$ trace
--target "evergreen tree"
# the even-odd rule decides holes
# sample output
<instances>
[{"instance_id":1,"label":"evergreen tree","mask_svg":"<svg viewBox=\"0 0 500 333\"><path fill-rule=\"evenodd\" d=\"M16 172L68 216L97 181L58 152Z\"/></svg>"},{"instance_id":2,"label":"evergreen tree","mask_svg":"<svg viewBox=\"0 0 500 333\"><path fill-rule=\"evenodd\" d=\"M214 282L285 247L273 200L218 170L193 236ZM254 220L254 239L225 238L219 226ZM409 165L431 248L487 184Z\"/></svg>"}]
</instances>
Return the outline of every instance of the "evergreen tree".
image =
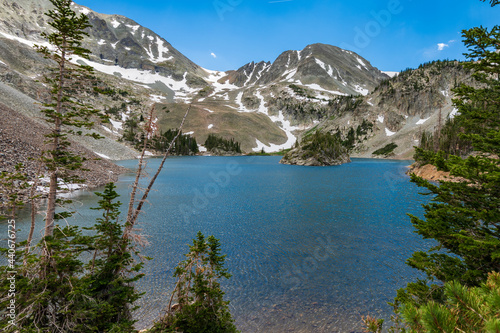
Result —
<instances>
[{"instance_id":1,"label":"evergreen tree","mask_svg":"<svg viewBox=\"0 0 500 333\"><path fill-rule=\"evenodd\" d=\"M48 23L55 31L49 34L42 32L42 36L47 38L49 42L55 49L54 51L45 46L37 46L38 51L42 53L45 57L54 61L57 65L45 78L51 89L51 101L43 105L47 108L42 111L51 127L50 132L47 136L50 147L44 154L43 161L50 175L50 186L48 196L45 236L52 236L54 228L54 221L68 216L68 214L56 214L57 202L63 202L56 197L59 183L61 179L68 183L84 181L70 172L81 168L84 158L70 151L69 147L68 134L82 134L74 129L84 127L90 129L93 124L90 117L99 115L98 111L80 101L78 92L82 92L86 87L85 82L88 82L89 74L93 71L87 66L78 66L71 63L71 57L78 56L87 59L90 51L81 46L83 38L88 35L84 30L90 26L87 16L82 14L78 16L71 8L72 0L50 0L54 7L45 14L52 20ZM96 134L91 134L95 139L100 137ZM91 92L94 88L87 87ZM101 119L107 119L104 115Z\"/></svg>"},{"instance_id":2,"label":"evergreen tree","mask_svg":"<svg viewBox=\"0 0 500 333\"><path fill-rule=\"evenodd\" d=\"M429 302L420 307L417 307L409 305L404 308L402 315L411 332L500 332L500 304L499 300L500 294L500 275L497 271L489 274L488 279L478 287L466 287L457 282L449 282L444 285L444 303Z\"/></svg>"},{"instance_id":3,"label":"evergreen tree","mask_svg":"<svg viewBox=\"0 0 500 333\"><path fill-rule=\"evenodd\" d=\"M53 223L61 218L71 216L70 212L55 213L56 204L65 202L56 198L60 179L69 182L82 181L71 172L80 168L84 159L69 150L68 134L82 134L75 129L83 127L88 128L92 127L91 116L99 115L97 111L81 103L80 98L87 88L86 84L90 70L86 67L70 64L71 56L87 57L88 50L81 48L81 41L86 34L82 31L89 26L86 15L77 16L70 8L72 2L68 0L50 0L54 8L46 14L53 20L49 23L54 29L53 34L43 34L55 48L54 53L46 47L37 48L47 57L55 61L58 66L46 77L52 92L51 102L45 104L43 112L52 129L47 137L50 149L44 152L42 161L50 176L50 186L44 238L29 252L33 228L33 223L28 240L17 244L19 249L15 254L18 260L1 270L16 271L16 306L17 314L14 324L2 321L0 327L5 332L84 332L133 331L130 305L138 296L131 283L140 277L136 272L140 267L132 264L130 252L115 254L117 245L128 241L116 234L121 231L115 221L118 205L111 203L115 195L113 187L107 187L99 206L106 211L94 229L98 234L93 236L83 235L79 227L73 226L57 226ZM0 306L4 308L11 302L9 281L5 279L0 282ZM90 253L94 253L92 263L86 262ZM23 181L17 174L15 181ZM16 203L16 195L9 197ZM91 134L95 139L100 136Z\"/></svg>"},{"instance_id":4,"label":"evergreen tree","mask_svg":"<svg viewBox=\"0 0 500 333\"><path fill-rule=\"evenodd\" d=\"M223 300L224 293L221 289L219 279L223 278L227 279L231 276L224 267L225 255L220 255L220 242L213 236L206 238L199 232L194 240L186 259L177 266L174 276L179 278L167 310L167 314L156 324L150 332L171 332L198 333L221 333L238 332L235 327L228 306L229 302ZM171 305L175 296L178 303Z\"/></svg>"},{"instance_id":5,"label":"evergreen tree","mask_svg":"<svg viewBox=\"0 0 500 333\"><path fill-rule=\"evenodd\" d=\"M444 181L437 185L412 175L412 181L428 190L433 196L432 202L425 206L425 220L411 215L412 222L420 235L427 239L437 240L437 245L428 250L414 253L408 261L409 265L426 273L427 279L408 284L407 289L399 290L397 300L403 303L404 307L412 306L417 307L430 301L443 302L446 298L442 283L455 281L467 287L476 287L485 282L490 272L500 270L500 160L498 156L500 152L500 55L499 51L500 39L500 27L496 26L490 30L482 27L471 29L463 32L464 41L469 50L467 56L471 61L463 65L472 70L479 88L462 85L455 89L456 98L454 102L459 110L457 119L465 131L461 138L471 143L474 153L465 158L442 152L425 152L432 163L442 169L449 170L452 176L459 177L460 182Z\"/></svg>"},{"instance_id":6,"label":"evergreen tree","mask_svg":"<svg viewBox=\"0 0 500 333\"><path fill-rule=\"evenodd\" d=\"M208 151L215 152L221 150L226 152L230 152L241 153L241 147L240 143L236 141L232 138L229 140L225 139L214 134L209 134L206 140L204 145Z\"/></svg>"},{"instance_id":7,"label":"evergreen tree","mask_svg":"<svg viewBox=\"0 0 500 333\"><path fill-rule=\"evenodd\" d=\"M86 266L88 272L83 281L89 296L94 301L89 303L92 314L87 324L96 332L112 332L118 330L122 332L134 332L133 324L132 311L137 308L131 306L141 295L133 288L133 283L140 279L144 274L138 274L143 264L134 264L132 254L128 251L121 251L122 247L132 248L130 239L122 237L124 225L119 221L121 202L115 202L119 195L115 191L116 186L112 183L108 183L105 188L103 193L94 193L102 199L98 202L99 207L93 209L102 211L102 217L98 218L95 225L89 229L97 232L93 238L93 254Z\"/></svg>"}]
</instances>

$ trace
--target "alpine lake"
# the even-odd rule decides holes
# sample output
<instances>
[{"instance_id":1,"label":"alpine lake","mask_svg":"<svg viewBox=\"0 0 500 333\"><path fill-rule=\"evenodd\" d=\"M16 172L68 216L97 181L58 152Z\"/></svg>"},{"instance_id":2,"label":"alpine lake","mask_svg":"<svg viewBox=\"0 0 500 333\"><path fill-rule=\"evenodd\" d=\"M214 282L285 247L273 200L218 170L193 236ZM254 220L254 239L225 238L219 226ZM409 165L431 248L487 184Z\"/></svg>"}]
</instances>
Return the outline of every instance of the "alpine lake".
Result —
<instances>
[{"instance_id":1,"label":"alpine lake","mask_svg":"<svg viewBox=\"0 0 500 333\"><path fill-rule=\"evenodd\" d=\"M136 285L145 294L139 302L140 308L135 314L138 320L137 329L146 328L163 313L176 282L173 276L175 266L182 260L198 230L206 236L213 235L220 240L231 278L221 283L237 326L243 332L363 332L361 317L369 315L389 321L393 310L387 303L394 299L397 290L421 275L404 263L415 250L428 248L429 243L415 233L407 213L423 216L422 205L431 199L419 194L420 190L405 173L410 161L370 159L353 159L351 163L333 167L304 167L279 164L280 157L174 157L168 159L150 194L140 219L138 234L146 235L150 245L140 248L141 255L149 257L142 271L146 275ZM67 223L90 227L100 213L89 208L97 206L98 197L90 191L75 193L73 207L78 213ZM118 163L131 171L121 176L117 188L125 215L138 161L121 161ZM19 239L25 239L30 225L28 214L25 210L17 221ZM152 175L161 160L149 159L148 170ZM41 218L35 234L40 235Z\"/></svg>"}]
</instances>

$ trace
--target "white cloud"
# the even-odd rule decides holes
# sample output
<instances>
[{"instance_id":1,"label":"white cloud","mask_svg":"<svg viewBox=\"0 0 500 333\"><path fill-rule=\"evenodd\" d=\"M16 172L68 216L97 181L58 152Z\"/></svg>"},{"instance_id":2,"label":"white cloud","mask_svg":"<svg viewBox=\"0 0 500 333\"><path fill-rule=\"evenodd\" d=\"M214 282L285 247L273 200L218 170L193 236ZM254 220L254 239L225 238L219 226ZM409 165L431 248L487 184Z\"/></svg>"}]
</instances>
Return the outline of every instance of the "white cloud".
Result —
<instances>
[{"instance_id":1,"label":"white cloud","mask_svg":"<svg viewBox=\"0 0 500 333\"><path fill-rule=\"evenodd\" d=\"M211 55L213 58L217 58L216 54L212 52Z\"/></svg>"},{"instance_id":2,"label":"white cloud","mask_svg":"<svg viewBox=\"0 0 500 333\"><path fill-rule=\"evenodd\" d=\"M446 43L439 43L437 44L438 50L438 51L442 51L446 48L451 47L449 46L457 41L453 40L450 40Z\"/></svg>"},{"instance_id":3,"label":"white cloud","mask_svg":"<svg viewBox=\"0 0 500 333\"><path fill-rule=\"evenodd\" d=\"M441 43L439 43L437 44L438 48L439 51L443 51L446 47L449 47L449 44Z\"/></svg>"}]
</instances>

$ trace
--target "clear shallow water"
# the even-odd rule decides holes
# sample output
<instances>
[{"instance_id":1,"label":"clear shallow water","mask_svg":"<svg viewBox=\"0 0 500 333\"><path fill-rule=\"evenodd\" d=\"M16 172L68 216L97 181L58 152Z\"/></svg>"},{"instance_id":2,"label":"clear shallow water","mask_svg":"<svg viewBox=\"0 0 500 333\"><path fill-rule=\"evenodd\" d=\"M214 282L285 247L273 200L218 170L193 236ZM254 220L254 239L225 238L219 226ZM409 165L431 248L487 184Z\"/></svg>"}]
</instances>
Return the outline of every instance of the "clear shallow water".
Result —
<instances>
[{"instance_id":1,"label":"clear shallow water","mask_svg":"<svg viewBox=\"0 0 500 333\"><path fill-rule=\"evenodd\" d=\"M172 277L174 268L188 250L187 246L199 231L221 239L223 253L228 255L226 264L233 276L223 284L238 328L244 332L361 332L360 316L368 314L389 319L392 310L386 303L394 298L396 290L415 278L416 272L403 264L413 251L423 247L423 241L414 233L407 213L422 215L421 205L428 199L418 194L418 189L404 174L408 161L354 159L353 163L335 167L306 167L279 165L279 157L182 157L170 159L154 187L141 220L141 233L148 235L151 244L140 253L154 258L145 265L146 277L140 281L138 287L147 294L141 300L142 309L137 312L141 329L161 313L161 309L166 305L175 282ZM87 193L77 197L81 205L75 224L87 225L97 213L87 208L96 205L97 196ZM126 203L134 174L125 174L117 185L122 202ZM134 169L138 161L125 161L118 163ZM28 227L20 218L21 238ZM154 170L160 160L150 160L149 166Z\"/></svg>"}]
</instances>

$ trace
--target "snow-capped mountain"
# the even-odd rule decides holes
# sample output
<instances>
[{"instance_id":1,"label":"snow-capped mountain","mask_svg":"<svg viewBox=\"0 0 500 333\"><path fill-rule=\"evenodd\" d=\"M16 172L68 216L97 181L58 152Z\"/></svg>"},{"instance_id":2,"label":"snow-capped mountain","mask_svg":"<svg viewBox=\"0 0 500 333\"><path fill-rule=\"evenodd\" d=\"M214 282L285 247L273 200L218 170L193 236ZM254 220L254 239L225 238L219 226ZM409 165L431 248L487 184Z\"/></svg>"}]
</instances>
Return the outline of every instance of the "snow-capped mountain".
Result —
<instances>
[{"instance_id":1,"label":"snow-capped mountain","mask_svg":"<svg viewBox=\"0 0 500 333\"><path fill-rule=\"evenodd\" d=\"M134 97L99 102L105 109L120 110L113 113L112 126L104 126L104 134L117 138L123 133L125 120L145 111L144 105L156 103L159 124L163 129L176 128L187 104L192 104L192 110L185 127L185 132L190 132L202 144L210 133L240 141L242 150L247 152L264 149L268 152L292 147L300 134L330 117L338 99L353 95L367 96L383 81L390 78L356 53L326 44L312 44L301 50L284 52L273 62L252 62L238 69L225 72L207 70L195 64L160 36L130 19L119 15L108 15L97 13L86 7L74 4L74 10L87 16L92 26L87 30L89 37L85 39L84 46L92 52L90 60L75 57L73 61L90 65L100 74L100 78L108 87L130 92ZM47 61L33 50L32 45L45 43L40 34L50 29L45 13L51 6L49 0L26 0L15 2L3 0L0 7L0 81L39 101L47 91L38 79L48 65ZM131 105L131 100L140 100L139 107ZM348 127L348 123L338 126Z\"/></svg>"},{"instance_id":2,"label":"snow-capped mountain","mask_svg":"<svg viewBox=\"0 0 500 333\"><path fill-rule=\"evenodd\" d=\"M384 79L389 78L377 69L371 66L369 62L353 52L341 49L334 46L322 44L312 44L300 51L287 51L281 54L272 64L268 62L250 63L233 72L228 72L229 83L242 87L254 85L265 85L282 82L297 84L313 90L329 92L340 95L356 95L361 94L365 95L372 90Z\"/></svg>"}]
</instances>

